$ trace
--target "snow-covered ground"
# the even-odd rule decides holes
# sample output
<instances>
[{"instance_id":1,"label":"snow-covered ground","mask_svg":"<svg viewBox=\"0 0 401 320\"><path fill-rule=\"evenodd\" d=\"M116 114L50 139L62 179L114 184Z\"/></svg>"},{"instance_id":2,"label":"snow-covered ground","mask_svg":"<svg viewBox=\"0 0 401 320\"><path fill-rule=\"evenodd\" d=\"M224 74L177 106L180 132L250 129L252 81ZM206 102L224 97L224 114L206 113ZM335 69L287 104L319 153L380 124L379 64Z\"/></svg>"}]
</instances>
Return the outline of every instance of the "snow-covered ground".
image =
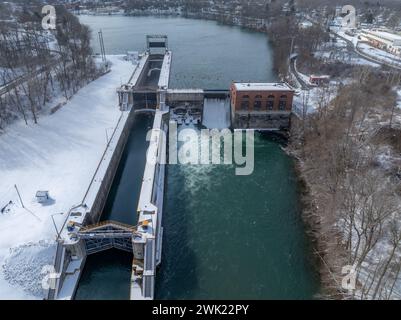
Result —
<instances>
[{"instance_id":1,"label":"snow-covered ground","mask_svg":"<svg viewBox=\"0 0 401 320\"><path fill-rule=\"evenodd\" d=\"M340 28L334 29L336 28L331 28L331 31L335 32L336 34L342 38L347 40L351 42L352 42L353 45L356 46L359 40L358 39L356 36L347 35L345 32L346 30L346 28Z\"/></svg>"},{"instance_id":2,"label":"snow-covered ground","mask_svg":"<svg viewBox=\"0 0 401 320\"><path fill-rule=\"evenodd\" d=\"M83 88L62 108L52 115L42 115L37 125L32 124L26 125L21 121L9 126L0 137L0 272L0 299L41 299L41 270L44 265L52 264L56 231L52 221L52 215L59 230L69 209L81 201L99 162L113 128L119 119L120 112L117 106L117 97L116 90L122 79L128 80L133 70L132 64L124 60L122 56L107 56L112 64L112 71ZM35 195L37 190L48 190L52 200L43 205L36 202ZM18 188L25 208L23 208L14 185Z\"/></svg>"},{"instance_id":3,"label":"snow-covered ground","mask_svg":"<svg viewBox=\"0 0 401 320\"><path fill-rule=\"evenodd\" d=\"M318 109L328 105L331 101L331 100L335 98L337 93L338 85L335 81L331 81L329 85L324 87L315 87L308 90L298 90L299 94L294 96L293 105L293 109L296 114L301 117L305 114L310 114L316 112Z\"/></svg>"}]
</instances>

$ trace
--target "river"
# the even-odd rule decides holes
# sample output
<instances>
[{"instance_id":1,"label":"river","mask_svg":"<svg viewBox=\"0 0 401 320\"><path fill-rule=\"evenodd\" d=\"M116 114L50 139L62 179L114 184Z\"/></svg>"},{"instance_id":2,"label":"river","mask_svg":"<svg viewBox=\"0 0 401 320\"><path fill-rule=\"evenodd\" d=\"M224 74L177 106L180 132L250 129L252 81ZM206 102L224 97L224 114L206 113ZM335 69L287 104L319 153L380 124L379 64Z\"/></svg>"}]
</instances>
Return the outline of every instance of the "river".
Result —
<instances>
[{"instance_id":1,"label":"river","mask_svg":"<svg viewBox=\"0 0 401 320\"><path fill-rule=\"evenodd\" d=\"M318 283L314 269L309 259L311 255L301 217L298 186L292 160L282 150L279 142L268 136L256 133L255 144L255 170L251 176L236 176L233 166L219 165L169 165L167 169L165 201L163 220L164 229L162 263L157 274L156 299L310 299L318 292ZM173 51L173 60L170 87L228 88L232 80L273 81L277 78L272 71L272 52L265 35L207 21L176 18L105 16L81 16L79 20L93 28L93 49L98 52L97 31L102 28L107 54L119 54L134 50L143 51L146 34L168 34L169 48ZM89 257L76 295L76 299L127 299L129 294L130 256L117 252L105 252ZM138 133L133 133L130 137L107 203L103 218L113 219L118 217L112 212L124 212L135 206L138 187L134 184L141 172L135 161L135 154L142 152L145 144L138 142ZM149 119L145 119L134 129L144 133L149 124Z\"/></svg>"}]
</instances>

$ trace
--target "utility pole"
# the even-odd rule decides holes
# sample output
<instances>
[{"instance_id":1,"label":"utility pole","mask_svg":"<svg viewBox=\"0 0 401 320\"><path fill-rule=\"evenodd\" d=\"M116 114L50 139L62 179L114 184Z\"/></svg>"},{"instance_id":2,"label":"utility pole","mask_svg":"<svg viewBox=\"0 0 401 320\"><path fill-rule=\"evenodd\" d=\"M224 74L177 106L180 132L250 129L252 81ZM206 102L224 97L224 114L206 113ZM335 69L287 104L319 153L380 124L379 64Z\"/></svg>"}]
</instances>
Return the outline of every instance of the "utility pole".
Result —
<instances>
[{"instance_id":1,"label":"utility pole","mask_svg":"<svg viewBox=\"0 0 401 320\"><path fill-rule=\"evenodd\" d=\"M58 213L54 214L51 214L52 221L55 229L56 230L57 240L59 236L59 232L58 230L54 219L54 215L58 215L57 214L61 215L64 213Z\"/></svg>"},{"instance_id":2,"label":"utility pole","mask_svg":"<svg viewBox=\"0 0 401 320\"><path fill-rule=\"evenodd\" d=\"M25 208L24 204L23 203L22 199L16 184L15 183L15 188L18 195L20 201L23 208Z\"/></svg>"},{"instance_id":3,"label":"utility pole","mask_svg":"<svg viewBox=\"0 0 401 320\"><path fill-rule=\"evenodd\" d=\"M107 144L109 144L109 143L111 139L111 137L109 140L108 130L113 129L111 130L115 129L112 127L109 127L105 128L105 131Z\"/></svg>"},{"instance_id":4,"label":"utility pole","mask_svg":"<svg viewBox=\"0 0 401 320\"><path fill-rule=\"evenodd\" d=\"M101 51L102 60L105 64L106 63L105 50L103 37L102 32L102 31L101 29L98 33L100 49Z\"/></svg>"}]
</instances>

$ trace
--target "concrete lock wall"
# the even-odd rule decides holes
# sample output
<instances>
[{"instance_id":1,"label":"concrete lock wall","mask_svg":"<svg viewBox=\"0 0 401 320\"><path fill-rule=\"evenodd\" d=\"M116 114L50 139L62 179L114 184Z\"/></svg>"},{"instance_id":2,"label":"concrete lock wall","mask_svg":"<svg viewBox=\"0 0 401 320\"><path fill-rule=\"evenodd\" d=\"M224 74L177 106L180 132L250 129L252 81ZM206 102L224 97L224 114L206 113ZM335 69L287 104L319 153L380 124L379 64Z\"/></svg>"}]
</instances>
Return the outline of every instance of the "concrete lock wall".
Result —
<instances>
[{"instance_id":1,"label":"concrete lock wall","mask_svg":"<svg viewBox=\"0 0 401 320\"><path fill-rule=\"evenodd\" d=\"M135 85L137 87L144 83L147 75L147 73L149 69L150 62L149 57L145 64L141 72Z\"/></svg>"},{"instance_id":2,"label":"concrete lock wall","mask_svg":"<svg viewBox=\"0 0 401 320\"><path fill-rule=\"evenodd\" d=\"M156 265L160 263L161 259L162 241L162 222L165 174L165 165L167 145L167 137L159 131L162 130L166 133L168 129L167 122L169 117L168 110L165 111L157 110L155 116L153 124L153 129L147 154L148 160L145 167L138 205L139 217L139 221L150 221L150 226L143 231L144 240L146 239L144 250L144 268L142 282L139 288L134 280L131 285L131 299L153 299L154 295L154 288L156 272ZM135 279L137 275L133 274L132 278Z\"/></svg>"},{"instance_id":3,"label":"concrete lock wall","mask_svg":"<svg viewBox=\"0 0 401 320\"><path fill-rule=\"evenodd\" d=\"M165 165L167 154L167 140L165 141L161 141L160 150L160 159L161 163L158 164L153 189L154 197L152 194L155 203L158 209L158 214L156 244L156 263L158 266L161 262L162 241L163 233L162 221L163 213L164 198L165 176L165 171L166 165ZM167 113L162 116L162 122L160 128L163 129L166 134L166 139L168 136L168 128L169 114Z\"/></svg>"}]
</instances>

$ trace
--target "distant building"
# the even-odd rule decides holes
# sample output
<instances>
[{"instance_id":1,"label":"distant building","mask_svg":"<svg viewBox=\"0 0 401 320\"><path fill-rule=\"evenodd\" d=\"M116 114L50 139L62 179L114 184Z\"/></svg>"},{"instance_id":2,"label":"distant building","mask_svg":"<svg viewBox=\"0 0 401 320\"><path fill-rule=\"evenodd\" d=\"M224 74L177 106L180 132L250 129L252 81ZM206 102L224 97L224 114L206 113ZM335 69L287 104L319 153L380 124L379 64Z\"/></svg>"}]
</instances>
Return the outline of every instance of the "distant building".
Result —
<instances>
[{"instance_id":1,"label":"distant building","mask_svg":"<svg viewBox=\"0 0 401 320\"><path fill-rule=\"evenodd\" d=\"M370 30L366 29L362 29L359 36L363 40L367 41L371 45L380 49L382 49L396 55L401 55L401 35L393 33L388 30L382 29L374 29Z\"/></svg>"},{"instance_id":2,"label":"distant building","mask_svg":"<svg viewBox=\"0 0 401 320\"><path fill-rule=\"evenodd\" d=\"M330 80L330 76L328 75L310 75L309 82L313 85L320 86L329 84Z\"/></svg>"},{"instance_id":3,"label":"distant building","mask_svg":"<svg viewBox=\"0 0 401 320\"><path fill-rule=\"evenodd\" d=\"M46 203L49 199L49 192L47 191L37 191L36 194L36 198L38 203Z\"/></svg>"},{"instance_id":4,"label":"distant building","mask_svg":"<svg viewBox=\"0 0 401 320\"><path fill-rule=\"evenodd\" d=\"M289 128L292 109L294 91L285 83L237 83L233 82L231 86L231 101L232 123L234 128L239 128L244 129L249 128L260 129L285 130Z\"/></svg>"}]
</instances>

